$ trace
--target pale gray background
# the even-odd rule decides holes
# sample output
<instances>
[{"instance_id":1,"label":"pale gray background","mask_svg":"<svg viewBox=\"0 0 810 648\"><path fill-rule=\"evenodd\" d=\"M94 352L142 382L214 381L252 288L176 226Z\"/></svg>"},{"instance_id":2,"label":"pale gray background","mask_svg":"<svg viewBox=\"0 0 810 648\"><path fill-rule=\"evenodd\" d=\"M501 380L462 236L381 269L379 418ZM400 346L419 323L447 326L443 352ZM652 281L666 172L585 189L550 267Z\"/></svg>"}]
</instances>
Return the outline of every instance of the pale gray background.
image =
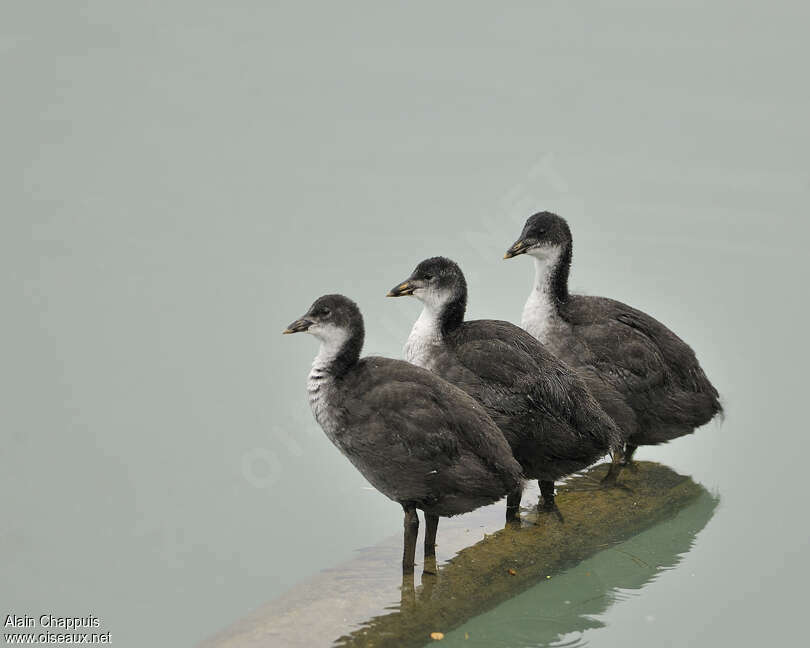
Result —
<instances>
[{"instance_id":1,"label":"pale gray background","mask_svg":"<svg viewBox=\"0 0 810 648\"><path fill-rule=\"evenodd\" d=\"M367 351L397 356L418 309L414 302L383 299L385 291L428 254L450 255L466 270L471 290L470 315L518 320L531 280L531 263L499 260L530 212L553 208L568 218L575 233L574 287L627 301L662 319L695 348L729 409L725 424L639 455L663 461L720 493L721 508L680 567L605 613L606 626L586 638L596 645L754 645L796 639L804 624L808 560L806 374L810 101L806 2L700 2L357 2L45 1L5 2L0 10L2 148L0 154L0 280L2 287L0 474L0 613L97 614L119 646L189 645L317 571L400 529L400 510L366 485L311 421L303 385L316 344L303 336L282 339L280 330L323 292L342 291L358 300L367 318Z\"/></svg>"}]
</instances>

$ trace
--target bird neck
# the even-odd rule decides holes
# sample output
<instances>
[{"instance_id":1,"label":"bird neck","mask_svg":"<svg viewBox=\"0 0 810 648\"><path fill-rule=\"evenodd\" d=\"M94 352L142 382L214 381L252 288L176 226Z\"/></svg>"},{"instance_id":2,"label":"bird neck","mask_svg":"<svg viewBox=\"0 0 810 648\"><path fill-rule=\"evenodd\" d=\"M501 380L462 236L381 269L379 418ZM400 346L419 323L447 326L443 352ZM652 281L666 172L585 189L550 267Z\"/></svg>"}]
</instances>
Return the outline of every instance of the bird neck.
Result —
<instances>
[{"instance_id":1,"label":"bird neck","mask_svg":"<svg viewBox=\"0 0 810 648\"><path fill-rule=\"evenodd\" d=\"M539 258L534 256L535 268L535 278L533 291L548 298L555 309L567 301L569 297L568 284L572 254L572 247L570 242L561 249L545 257Z\"/></svg>"},{"instance_id":2,"label":"bird neck","mask_svg":"<svg viewBox=\"0 0 810 648\"><path fill-rule=\"evenodd\" d=\"M319 351L313 362L312 369L313 373L328 373L335 377L339 377L346 373L359 359L364 339L363 329L345 333L344 335L322 339Z\"/></svg>"},{"instance_id":3,"label":"bird neck","mask_svg":"<svg viewBox=\"0 0 810 648\"><path fill-rule=\"evenodd\" d=\"M545 342L550 328L559 317L559 306L568 299L567 282L568 269L570 265L570 250L567 256L564 250L559 250L548 255L541 257L534 257L535 267L535 281L531 292L525 304L521 321L522 327L539 340Z\"/></svg>"},{"instance_id":4,"label":"bird neck","mask_svg":"<svg viewBox=\"0 0 810 648\"><path fill-rule=\"evenodd\" d=\"M466 288L461 287L441 302L432 300L423 301L423 309L415 325L421 330L435 332L436 336L440 337L453 331L463 323L465 314L467 297Z\"/></svg>"},{"instance_id":5,"label":"bird neck","mask_svg":"<svg viewBox=\"0 0 810 648\"><path fill-rule=\"evenodd\" d=\"M463 323L466 310L467 298L466 287L462 286L455 291L451 298L446 301L438 307L436 316L439 326L442 335L446 335L459 327Z\"/></svg>"},{"instance_id":6,"label":"bird neck","mask_svg":"<svg viewBox=\"0 0 810 648\"><path fill-rule=\"evenodd\" d=\"M466 304L466 294L454 295L451 300L440 303L424 302L423 309L413 326L404 349L405 357L408 361L421 367L430 368L431 362L436 349L444 344L444 336L456 329L463 321Z\"/></svg>"}]
</instances>

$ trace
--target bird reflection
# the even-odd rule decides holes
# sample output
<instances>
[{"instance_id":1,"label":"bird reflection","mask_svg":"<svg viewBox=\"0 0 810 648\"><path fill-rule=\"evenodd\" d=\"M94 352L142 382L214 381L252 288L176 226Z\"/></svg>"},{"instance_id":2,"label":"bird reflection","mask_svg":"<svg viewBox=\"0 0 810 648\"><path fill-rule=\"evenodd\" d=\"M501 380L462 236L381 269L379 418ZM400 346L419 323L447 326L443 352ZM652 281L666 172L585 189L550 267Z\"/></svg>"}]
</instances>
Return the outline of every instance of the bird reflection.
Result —
<instances>
[{"instance_id":1,"label":"bird reflection","mask_svg":"<svg viewBox=\"0 0 810 648\"><path fill-rule=\"evenodd\" d=\"M403 573L402 578L400 608L400 612L405 613L414 613L416 609L417 603L421 604L431 599L434 590L439 578L439 571L435 556L425 559L421 575L420 586L418 593L415 584L415 577L414 572Z\"/></svg>"},{"instance_id":2,"label":"bird reflection","mask_svg":"<svg viewBox=\"0 0 810 648\"><path fill-rule=\"evenodd\" d=\"M340 646L423 646L432 631L445 632L442 646L496 646L511 647L556 645L564 637L574 645L581 645L583 639L575 634L604 625L598 618L616 601L633 594L655 579L658 574L675 566L692 546L696 535L710 520L719 500L704 490L699 497L673 517L623 542L604 545L598 553L547 579L543 577L526 591L501 602L497 609L476 616L456 630L447 627L459 606L468 604L488 589L492 575L485 567L489 548L474 555L481 558L468 565L455 559L439 567L434 558L424 563L418 587L413 574L403 574L399 607L387 614L372 618L358 630L336 642ZM515 543L532 522L524 522L522 527L509 524L497 539L500 545ZM546 516L540 516L537 523L546 531L559 524ZM515 578L516 591L524 589ZM480 600L486 609L485 594Z\"/></svg>"},{"instance_id":3,"label":"bird reflection","mask_svg":"<svg viewBox=\"0 0 810 648\"><path fill-rule=\"evenodd\" d=\"M624 471L621 478L627 488L603 488L600 483L610 466L600 465L563 483L558 495L567 520L563 523L529 505L521 511L522 523L500 529L504 519L499 505L487 508L446 525L438 558L429 550L424 563L404 574L399 568L401 546L399 536L358 551L357 557L293 588L289 593L237 622L206 646L251 646L280 645L296 648L323 646L366 647L422 647L431 640L431 634L443 635L441 646L495 646L512 647L560 645L559 641L581 643L583 631L603 625L598 616L623 597L634 596L661 572L677 564L714 513L719 500L689 478L657 463L637 462L638 472Z\"/></svg>"}]
</instances>

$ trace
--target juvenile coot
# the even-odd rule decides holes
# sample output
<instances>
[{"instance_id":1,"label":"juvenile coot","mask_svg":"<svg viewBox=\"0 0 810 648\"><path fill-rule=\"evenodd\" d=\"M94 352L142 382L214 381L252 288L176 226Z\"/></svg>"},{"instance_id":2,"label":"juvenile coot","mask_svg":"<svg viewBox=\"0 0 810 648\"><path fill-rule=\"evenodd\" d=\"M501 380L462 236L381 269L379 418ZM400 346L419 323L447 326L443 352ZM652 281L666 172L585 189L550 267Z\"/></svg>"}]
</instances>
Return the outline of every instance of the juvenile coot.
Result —
<instances>
[{"instance_id":1,"label":"juvenile coot","mask_svg":"<svg viewBox=\"0 0 810 648\"><path fill-rule=\"evenodd\" d=\"M613 421L602 411L580 378L523 329L505 321L489 320L464 321L467 299L467 283L457 263L442 257L434 257L421 262L408 279L391 289L389 296L414 295L425 305L405 345L405 359L430 370L464 390L482 404L505 436L526 477L539 479L544 509L559 513L554 502L554 481L588 466L621 444L621 436ZM522 491L517 490L507 498L507 519L517 517Z\"/></svg>"},{"instance_id":2,"label":"juvenile coot","mask_svg":"<svg viewBox=\"0 0 810 648\"><path fill-rule=\"evenodd\" d=\"M559 357L579 371L603 408L620 426L626 440L624 462L629 465L637 446L661 443L690 433L722 412L717 392L700 366L692 349L664 325L645 313L612 299L569 294L568 279L572 256L572 235L564 218L549 212L539 212L528 219L517 242L508 249L505 258L526 254L534 257L536 272L535 283L523 310L522 326L545 344ZM615 481L618 466L614 464L606 479Z\"/></svg>"},{"instance_id":3,"label":"juvenile coot","mask_svg":"<svg viewBox=\"0 0 810 648\"><path fill-rule=\"evenodd\" d=\"M403 570L412 571L419 522L415 509L422 509L426 519L425 556L435 556L435 539L439 516L452 516L492 503L519 487L522 477L520 468L502 434L480 405L461 390L427 371L403 361L379 357L360 358L364 337L363 318L356 304L342 295L327 295L316 300L304 316L290 324L284 333L309 332L321 341L320 350L313 363L308 380L309 401L316 419L328 437L374 487L391 499L401 504L405 512Z\"/></svg>"}]
</instances>

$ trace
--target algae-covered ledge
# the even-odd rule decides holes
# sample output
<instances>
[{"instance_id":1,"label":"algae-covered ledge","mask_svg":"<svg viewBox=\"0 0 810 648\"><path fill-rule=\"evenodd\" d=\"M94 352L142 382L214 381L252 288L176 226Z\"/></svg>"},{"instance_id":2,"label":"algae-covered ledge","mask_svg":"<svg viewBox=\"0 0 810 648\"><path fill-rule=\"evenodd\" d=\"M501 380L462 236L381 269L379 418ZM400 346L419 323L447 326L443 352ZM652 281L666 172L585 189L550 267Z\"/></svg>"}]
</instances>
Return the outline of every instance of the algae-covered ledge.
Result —
<instances>
[{"instance_id":1,"label":"algae-covered ledge","mask_svg":"<svg viewBox=\"0 0 810 648\"><path fill-rule=\"evenodd\" d=\"M438 567L437 574L423 573L419 587L407 575L403 582L397 566L397 545L370 549L355 561L328 571L284 598L262 607L201 645L210 648L250 648L254 646L330 646L353 647L422 646L434 631L446 632L567 568L674 515L706 493L704 487L660 464L639 462L636 471L624 471L620 488L600 488L598 482L608 469L604 464L574 477L559 489L558 503L566 518L561 524L555 517L524 510L524 525L494 530ZM365 618L357 617L364 610L376 610Z\"/></svg>"}]
</instances>

